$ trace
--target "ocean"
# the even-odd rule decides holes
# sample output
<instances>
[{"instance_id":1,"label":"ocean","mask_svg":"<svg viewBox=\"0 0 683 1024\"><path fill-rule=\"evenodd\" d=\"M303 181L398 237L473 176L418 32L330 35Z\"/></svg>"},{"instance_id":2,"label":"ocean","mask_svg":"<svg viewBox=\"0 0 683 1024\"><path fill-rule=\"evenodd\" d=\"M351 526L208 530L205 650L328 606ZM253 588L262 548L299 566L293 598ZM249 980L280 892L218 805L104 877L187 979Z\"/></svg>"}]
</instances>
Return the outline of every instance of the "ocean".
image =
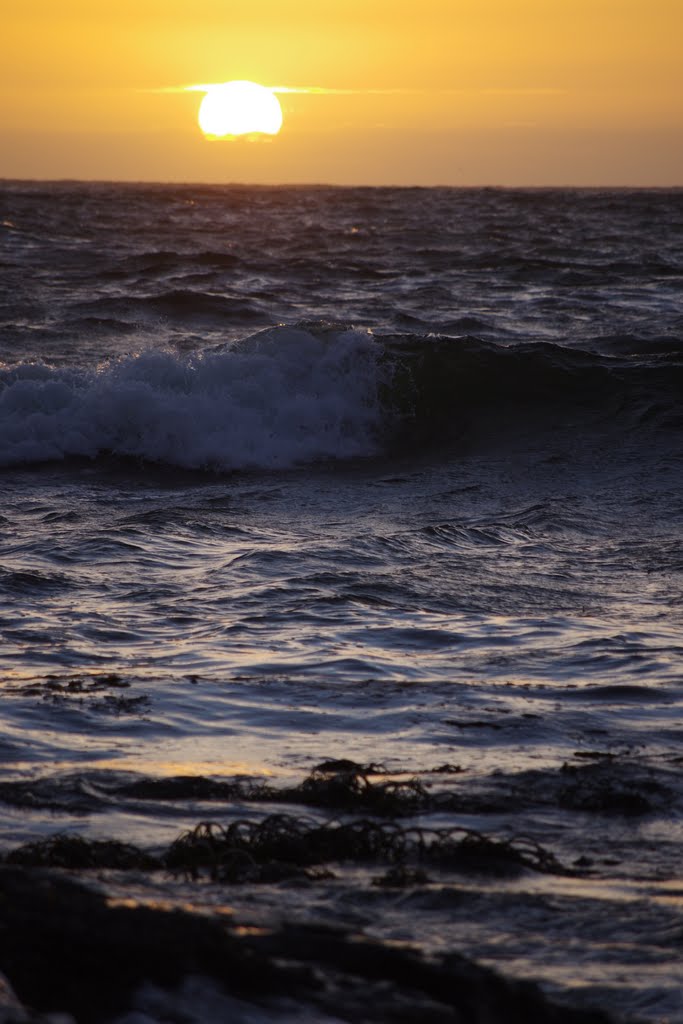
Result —
<instances>
[{"instance_id":1,"label":"ocean","mask_svg":"<svg viewBox=\"0 0 683 1024\"><path fill-rule=\"evenodd\" d=\"M19 1006L80 1021L550 1021L683 1022L683 777L683 190L270 187L0 182L0 722L0 888L7 918L0 932L0 963ZM187 936L214 927L241 965L227 977L188 937L169 976L134 943L139 921ZM467 967L480 979L477 999L508 986L494 1009L453 1003ZM68 909L88 900L98 925L70 921Z\"/></svg>"}]
</instances>

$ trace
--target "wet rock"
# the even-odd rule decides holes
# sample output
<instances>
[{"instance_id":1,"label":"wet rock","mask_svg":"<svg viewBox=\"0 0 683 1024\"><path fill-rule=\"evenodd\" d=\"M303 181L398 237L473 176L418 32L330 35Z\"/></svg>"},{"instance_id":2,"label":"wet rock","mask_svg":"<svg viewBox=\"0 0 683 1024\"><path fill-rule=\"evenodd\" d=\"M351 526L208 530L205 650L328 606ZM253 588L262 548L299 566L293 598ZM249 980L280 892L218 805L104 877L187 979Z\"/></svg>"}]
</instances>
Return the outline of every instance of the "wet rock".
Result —
<instances>
[{"instance_id":1,"label":"wet rock","mask_svg":"<svg viewBox=\"0 0 683 1024\"><path fill-rule=\"evenodd\" d=\"M533 984L509 980L454 953L430 960L415 950L369 939L341 928L285 924L272 930L230 927L221 918L110 901L72 881L49 872L12 867L0 868L0 965L18 998L12 1011L18 1024L23 1009L72 1015L79 1024L101 1024L134 1006L136 992L149 983L172 994L189 975L209 978L227 994L270 1009L271 1019L283 997L287 997L289 1018L293 1002L301 1006L302 1016L319 1010L338 1019L378 1024L418 1021L435 1024L610 1024L607 1014L555 1006Z\"/></svg>"},{"instance_id":2,"label":"wet rock","mask_svg":"<svg viewBox=\"0 0 683 1024\"><path fill-rule=\"evenodd\" d=\"M217 922L178 912L162 912L143 907L112 906L100 896L68 880L52 874L13 867L0 868L0 965L22 1003L39 1011L58 1011L72 1013L78 1022L100 1022L127 1008L133 991L147 980L172 989L183 974L202 973L224 978L235 992L255 991L261 983L267 990L270 976L268 963L252 964L248 950L239 946Z\"/></svg>"}]
</instances>

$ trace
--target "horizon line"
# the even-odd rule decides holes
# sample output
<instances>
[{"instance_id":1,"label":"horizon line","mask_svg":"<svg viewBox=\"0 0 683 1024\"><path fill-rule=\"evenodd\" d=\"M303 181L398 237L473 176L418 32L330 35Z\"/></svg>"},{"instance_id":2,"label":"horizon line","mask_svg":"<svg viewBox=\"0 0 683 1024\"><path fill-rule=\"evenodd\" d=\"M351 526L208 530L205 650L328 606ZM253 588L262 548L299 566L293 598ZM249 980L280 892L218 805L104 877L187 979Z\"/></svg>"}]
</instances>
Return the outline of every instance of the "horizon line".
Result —
<instances>
[{"instance_id":1,"label":"horizon line","mask_svg":"<svg viewBox=\"0 0 683 1024\"><path fill-rule=\"evenodd\" d=\"M511 191L536 190L634 191L638 190L683 191L683 183L673 184L579 184L565 183L559 184L545 183L507 184L491 182L469 183L434 183L430 184L412 183L349 183L329 181L255 182L241 181L164 180L132 178L121 178L117 179L68 177L24 178L0 176L0 185L11 184L42 184L139 185L196 187L295 188L381 189L471 189Z\"/></svg>"}]
</instances>

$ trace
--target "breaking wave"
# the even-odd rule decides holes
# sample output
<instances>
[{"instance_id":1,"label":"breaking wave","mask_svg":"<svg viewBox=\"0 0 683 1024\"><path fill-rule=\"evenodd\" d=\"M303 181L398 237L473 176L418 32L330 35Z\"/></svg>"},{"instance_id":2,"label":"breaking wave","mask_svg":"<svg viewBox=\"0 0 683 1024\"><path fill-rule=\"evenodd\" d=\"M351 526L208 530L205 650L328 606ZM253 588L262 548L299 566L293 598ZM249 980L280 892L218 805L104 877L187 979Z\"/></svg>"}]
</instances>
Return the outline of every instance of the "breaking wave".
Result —
<instances>
[{"instance_id":1,"label":"breaking wave","mask_svg":"<svg viewBox=\"0 0 683 1024\"><path fill-rule=\"evenodd\" d=\"M110 453L191 469L284 468L315 461L373 456L395 442L416 444L452 437L493 411L505 410L510 428L541 412L571 405L573 409L622 415L627 409L634 423L657 420L660 425L681 427L677 396L683 392L683 367L679 346L634 358L632 353L603 355L547 344L502 346L470 337L459 338L383 335L321 323L269 328L238 343L189 355L153 350L112 360L94 368L56 368L34 362L0 368L0 466L7 466Z\"/></svg>"},{"instance_id":2,"label":"breaking wave","mask_svg":"<svg viewBox=\"0 0 683 1024\"><path fill-rule=\"evenodd\" d=\"M255 336L238 347L183 356L161 351L150 351L109 362L94 370L53 368L40 364L23 364L0 371L0 465L9 465L107 453L141 458L186 468L235 469L253 467L283 467L319 459L363 456L375 452L379 409L377 398L376 349L368 335L350 331L335 332L327 340L301 328L275 328Z\"/></svg>"}]
</instances>

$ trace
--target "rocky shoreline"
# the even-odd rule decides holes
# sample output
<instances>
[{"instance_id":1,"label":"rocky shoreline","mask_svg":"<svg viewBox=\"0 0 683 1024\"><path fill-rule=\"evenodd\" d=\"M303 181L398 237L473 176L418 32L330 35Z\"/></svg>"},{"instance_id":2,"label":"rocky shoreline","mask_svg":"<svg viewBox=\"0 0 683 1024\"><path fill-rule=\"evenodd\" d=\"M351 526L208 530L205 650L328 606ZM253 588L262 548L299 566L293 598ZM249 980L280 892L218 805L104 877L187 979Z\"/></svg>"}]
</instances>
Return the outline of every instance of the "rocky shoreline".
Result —
<instances>
[{"instance_id":1,"label":"rocky shoreline","mask_svg":"<svg viewBox=\"0 0 683 1024\"><path fill-rule=\"evenodd\" d=\"M112 901L63 871L5 865L0 870L0 903L2 907L0 938L0 965L18 1001L8 993L0 1017L3 1024L26 1021L61 1023L98 1024L117 1019L135 1006L136 993L149 983L169 993L180 988L185 979L198 976L212 980L219 990L263 1010L265 1020L291 1011L294 1004L303 1012L345 1021L398 1022L417 1020L430 1024L607 1024L611 1019L602 1012L562 1007L548 1000L534 983L510 980L453 952L429 959L414 949L373 940L337 926L285 924L273 929L241 927L232 919L180 910L161 909L129 901Z\"/></svg>"}]
</instances>

